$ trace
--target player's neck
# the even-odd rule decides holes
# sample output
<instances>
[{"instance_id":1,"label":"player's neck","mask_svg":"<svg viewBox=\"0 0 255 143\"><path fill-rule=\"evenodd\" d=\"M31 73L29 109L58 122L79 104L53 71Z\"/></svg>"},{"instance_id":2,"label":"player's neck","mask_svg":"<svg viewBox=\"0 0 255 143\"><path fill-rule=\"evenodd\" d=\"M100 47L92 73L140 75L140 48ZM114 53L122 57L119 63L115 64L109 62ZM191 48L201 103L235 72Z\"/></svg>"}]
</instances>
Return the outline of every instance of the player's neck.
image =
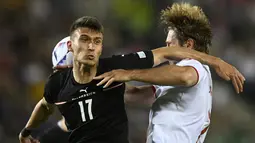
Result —
<instances>
[{"instance_id":1,"label":"player's neck","mask_svg":"<svg viewBox=\"0 0 255 143\"><path fill-rule=\"evenodd\" d=\"M90 66L85 65L77 62L74 62L73 67L73 74L75 81L81 84L85 84L91 82L96 75L97 70L97 66L96 65L92 67Z\"/></svg>"}]
</instances>

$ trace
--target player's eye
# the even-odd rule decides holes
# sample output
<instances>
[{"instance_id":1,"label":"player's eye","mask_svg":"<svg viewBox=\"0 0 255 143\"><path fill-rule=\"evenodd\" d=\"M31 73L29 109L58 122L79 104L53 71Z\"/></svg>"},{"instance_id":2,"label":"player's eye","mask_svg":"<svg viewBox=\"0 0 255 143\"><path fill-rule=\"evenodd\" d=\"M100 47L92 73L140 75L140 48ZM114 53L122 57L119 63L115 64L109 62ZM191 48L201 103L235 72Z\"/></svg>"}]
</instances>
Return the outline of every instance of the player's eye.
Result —
<instances>
[{"instance_id":1,"label":"player's eye","mask_svg":"<svg viewBox=\"0 0 255 143\"><path fill-rule=\"evenodd\" d=\"M81 38L79 39L83 42L85 42L89 41L89 38Z\"/></svg>"},{"instance_id":2,"label":"player's eye","mask_svg":"<svg viewBox=\"0 0 255 143\"><path fill-rule=\"evenodd\" d=\"M91 38L85 35L86 36L83 35L79 38L81 42L90 42Z\"/></svg>"},{"instance_id":3,"label":"player's eye","mask_svg":"<svg viewBox=\"0 0 255 143\"><path fill-rule=\"evenodd\" d=\"M97 39L93 42L98 45L102 43L102 40L101 39Z\"/></svg>"}]
</instances>

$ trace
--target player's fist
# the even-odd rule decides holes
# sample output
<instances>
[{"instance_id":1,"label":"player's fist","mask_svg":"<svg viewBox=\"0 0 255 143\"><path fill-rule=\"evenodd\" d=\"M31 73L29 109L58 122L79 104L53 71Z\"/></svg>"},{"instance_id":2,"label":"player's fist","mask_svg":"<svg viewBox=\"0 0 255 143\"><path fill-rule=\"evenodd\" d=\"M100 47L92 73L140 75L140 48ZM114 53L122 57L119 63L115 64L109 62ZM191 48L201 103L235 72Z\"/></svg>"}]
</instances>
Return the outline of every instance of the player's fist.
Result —
<instances>
[{"instance_id":1,"label":"player's fist","mask_svg":"<svg viewBox=\"0 0 255 143\"><path fill-rule=\"evenodd\" d=\"M30 135L26 137L23 137L20 133L19 135L19 139L20 143L40 143L39 140L34 139L31 135Z\"/></svg>"},{"instance_id":2,"label":"player's fist","mask_svg":"<svg viewBox=\"0 0 255 143\"><path fill-rule=\"evenodd\" d=\"M228 81L231 80L233 85L234 86L237 93L243 92L243 86L245 79L243 75L233 66L227 63L220 59L217 59L216 64L216 66L214 67L217 74L222 78Z\"/></svg>"}]
</instances>

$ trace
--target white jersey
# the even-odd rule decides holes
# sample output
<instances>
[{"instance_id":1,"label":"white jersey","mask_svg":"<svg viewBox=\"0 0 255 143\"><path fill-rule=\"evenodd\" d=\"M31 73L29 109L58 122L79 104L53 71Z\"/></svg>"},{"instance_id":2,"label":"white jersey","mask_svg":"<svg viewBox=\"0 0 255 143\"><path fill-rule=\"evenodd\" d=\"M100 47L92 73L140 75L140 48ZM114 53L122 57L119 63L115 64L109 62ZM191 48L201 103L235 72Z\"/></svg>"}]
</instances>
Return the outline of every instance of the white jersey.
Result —
<instances>
[{"instance_id":1,"label":"white jersey","mask_svg":"<svg viewBox=\"0 0 255 143\"><path fill-rule=\"evenodd\" d=\"M198 75L198 80L197 84L191 87L171 86L155 86L155 95L157 99L153 104L150 113L149 126L148 128L147 143L203 143L210 123L210 117L212 105L212 95L211 97L212 83L211 74L208 65L203 65L199 62L195 60L183 60L175 65L182 66L189 66L193 67L196 71Z\"/></svg>"}]
</instances>

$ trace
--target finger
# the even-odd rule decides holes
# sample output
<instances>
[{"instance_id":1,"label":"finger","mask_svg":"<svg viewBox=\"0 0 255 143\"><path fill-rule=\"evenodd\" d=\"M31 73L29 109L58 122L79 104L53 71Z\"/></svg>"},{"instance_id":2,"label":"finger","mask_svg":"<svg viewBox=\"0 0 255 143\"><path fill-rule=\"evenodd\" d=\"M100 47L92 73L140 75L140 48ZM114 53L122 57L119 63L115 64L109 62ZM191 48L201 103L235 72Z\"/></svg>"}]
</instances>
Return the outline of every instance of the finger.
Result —
<instances>
[{"instance_id":1,"label":"finger","mask_svg":"<svg viewBox=\"0 0 255 143\"><path fill-rule=\"evenodd\" d=\"M234 77L230 80L232 80L232 83L237 93L239 94L238 86L235 78Z\"/></svg>"},{"instance_id":2,"label":"finger","mask_svg":"<svg viewBox=\"0 0 255 143\"><path fill-rule=\"evenodd\" d=\"M242 92L243 92L243 82L239 77L237 74L236 79L239 89L239 93Z\"/></svg>"},{"instance_id":3,"label":"finger","mask_svg":"<svg viewBox=\"0 0 255 143\"><path fill-rule=\"evenodd\" d=\"M106 88L110 86L115 80L114 78L111 78L105 85L103 88Z\"/></svg>"},{"instance_id":4,"label":"finger","mask_svg":"<svg viewBox=\"0 0 255 143\"><path fill-rule=\"evenodd\" d=\"M93 78L93 79L98 80L98 79L102 79L112 74L110 73L112 72L107 72L105 73L104 73L100 75Z\"/></svg>"},{"instance_id":5,"label":"finger","mask_svg":"<svg viewBox=\"0 0 255 143\"><path fill-rule=\"evenodd\" d=\"M239 73L241 72L236 69L238 73L238 76L243 80L241 81L245 81L245 78L243 74L241 73Z\"/></svg>"},{"instance_id":6,"label":"finger","mask_svg":"<svg viewBox=\"0 0 255 143\"><path fill-rule=\"evenodd\" d=\"M242 82L244 85L245 78L239 71L238 73L239 77L243 82Z\"/></svg>"},{"instance_id":7,"label":"finger","mask_svg":"<svg viewBox=\"0 0 255 143\"><path fill-rule=\"evenodd\" d=\"M223 72L219 71L217 72L220 77L227 81L231 80L230 79L230 77L226 74Z\"/></svg>"},{"instance_id":8,"label":"finger","mask_svg":"<svg viewBox=\"0 0 255 143\"><path fill-rule=\"evenodd\" d=\"M105 77L104 79L97 84L97 86L100 86L107 82L109 80L110 80L111 77Z\"/></svg>"},{"instance_id":9,"label":"finger","mask_svg":"<svg viewBox=\"0 0 255 143\"><path fill-rule=\"evenodd\" d=\"M238 70L237 75L239 79L242 83L243 85L245 80L245 79L242 74L241 74Z\"/></svg>"},{"instance_id":10,"label":"finger","mask_svg":"<svg viewBox=\"0 0 255 143\"><path fill-rule=\"evenodd\" d=\"M223 76L221 76L224 80L229 81L231 79L227 74L223 73L221 75Z\"/></svg>"},{"instance_id":11,"label":"finger","mask_svg":"<svg viewBox=\"0 0 255 143\"><path fill-rule=\"evenodd\" d=\"M100 75L92 78L95 80L103 79L105 77L102 75Z\"/></svg>"}]
</instances>

